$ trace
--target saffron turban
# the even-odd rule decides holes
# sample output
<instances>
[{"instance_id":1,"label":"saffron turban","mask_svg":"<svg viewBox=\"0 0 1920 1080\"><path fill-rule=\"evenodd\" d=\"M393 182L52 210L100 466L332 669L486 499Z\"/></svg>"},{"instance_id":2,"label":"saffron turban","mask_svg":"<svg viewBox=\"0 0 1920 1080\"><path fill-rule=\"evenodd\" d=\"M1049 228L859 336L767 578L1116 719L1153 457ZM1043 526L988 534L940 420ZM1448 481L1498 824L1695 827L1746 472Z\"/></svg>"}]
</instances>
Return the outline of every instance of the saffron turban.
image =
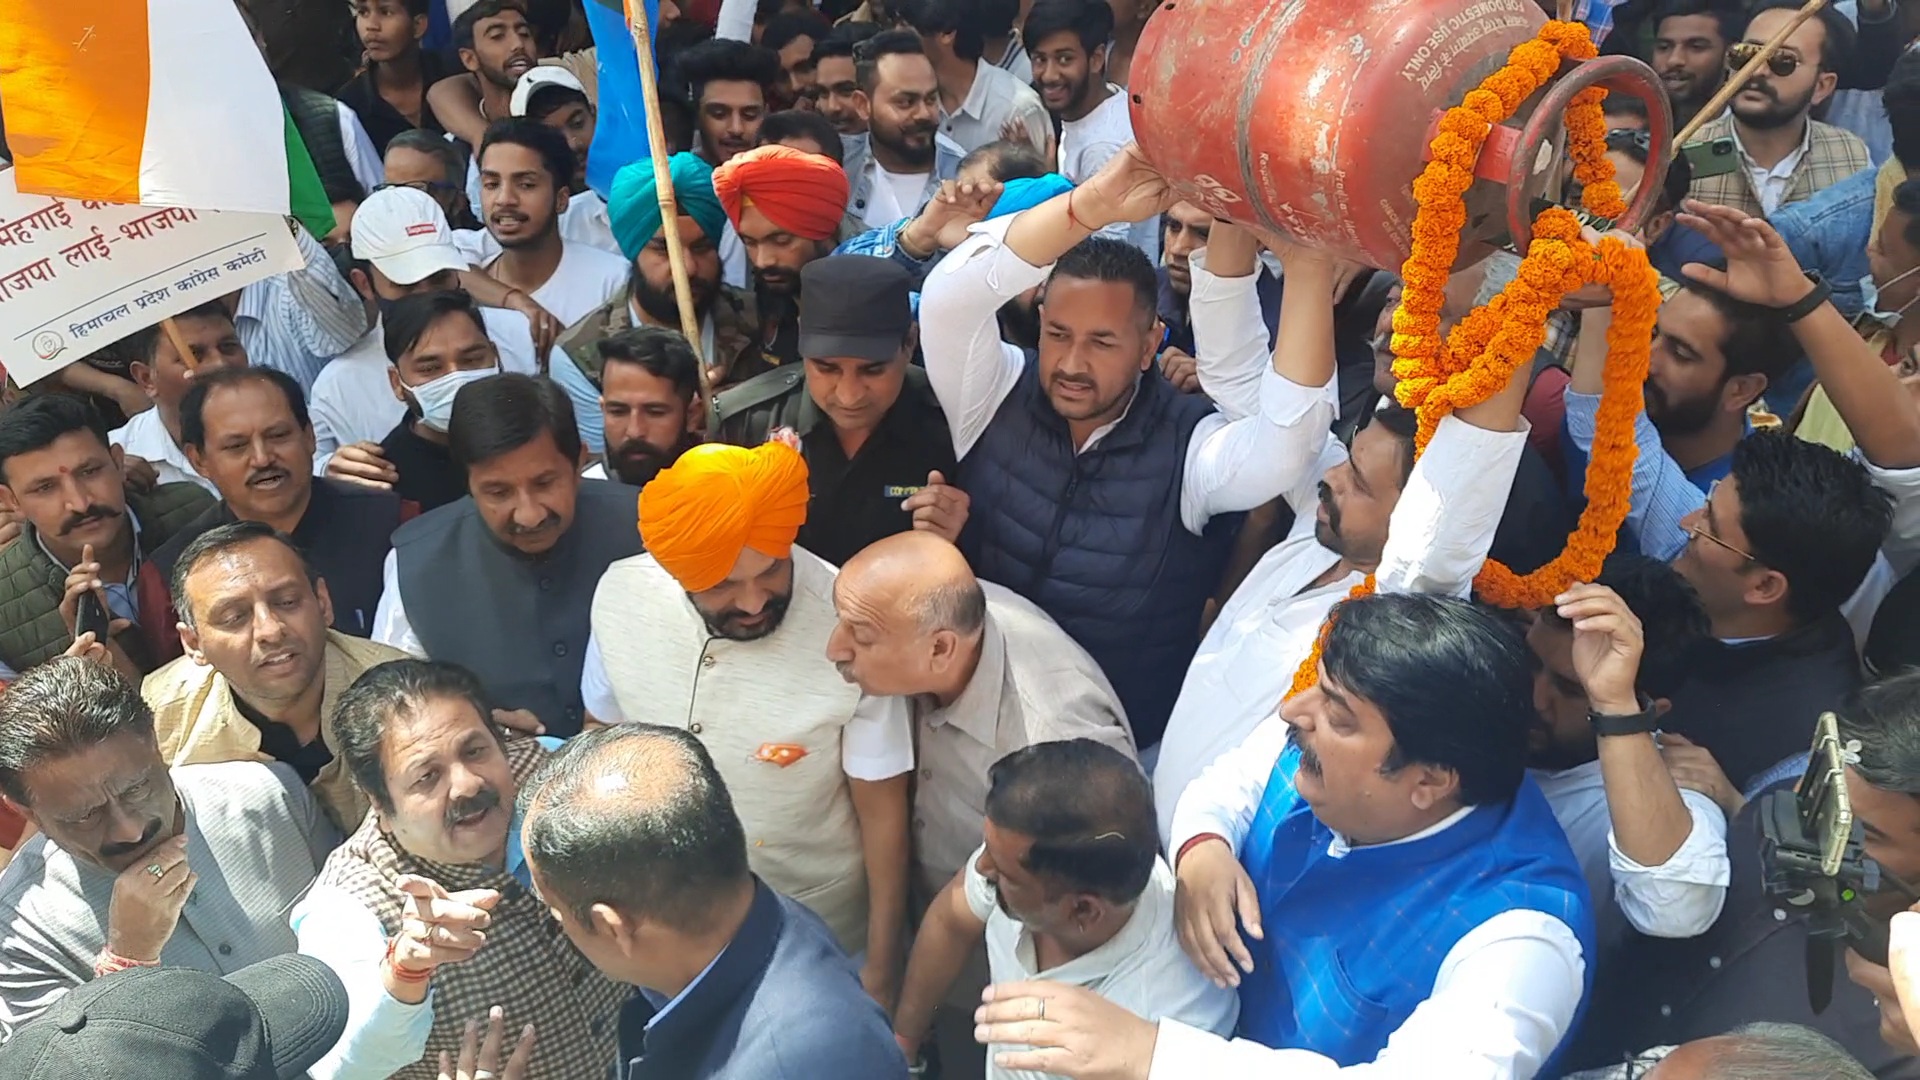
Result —
<instances>
[{"instance_id":1,"label":"saffron turban","mask_svg":"<svg viewBox=\"0 0 1920 1080\"><path fill-rule=\"evenodd\" d=\"M646 485L639 498L639 528L647 552L690 593L702 592L723 583L746 547L777 560L788 557L807 512L809 494L807 465L800 453L782 443L771 442L752 449L710 442L690 448Z\"/></svg>"},{"instance_id":2,"label":"saffron turban","mask_svg":"<svg viewBox=\"0 0 1920 1080\"><path fill-rule=\"evenodd\" d=\"M663 226L652 159L639 159L621 168L611 183L607 204L610 226L619 247L631 262ZM694 220L714 244L718 246L727 219L713 188L713 170L701 157L684 151L671 157L669 165L674 197L679 211Z\"/></svg>"},{"instance_id":3,"label":"saffron turban","mask_svg":"<svg viewBox=\"0 0 1920 1080\"><path fill-rule=\"evenodd\" d=\"M820 242L834 237L846 211L850 188L844 169L830 158L774 144L739 154L713 171L713 187L729 219L738 227L744 206L753 205L778 227L799 236Z\"/></svg>"}]
</instances>

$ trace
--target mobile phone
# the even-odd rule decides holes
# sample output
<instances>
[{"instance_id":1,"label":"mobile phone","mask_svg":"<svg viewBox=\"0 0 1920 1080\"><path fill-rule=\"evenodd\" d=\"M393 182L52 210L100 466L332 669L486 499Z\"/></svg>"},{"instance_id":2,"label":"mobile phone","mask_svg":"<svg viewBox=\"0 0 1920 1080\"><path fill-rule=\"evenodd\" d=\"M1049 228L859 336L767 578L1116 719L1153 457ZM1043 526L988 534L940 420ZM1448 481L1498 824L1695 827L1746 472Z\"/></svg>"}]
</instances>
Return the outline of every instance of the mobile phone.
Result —
<instances>
[{"instance_id":1,"label":"mobile phone","mask_svg":"<svg viewBox=\"0 0 1920 1080\"><path fill-rule=\"evenodd\" d=\"M1687 144L1681 149L1688 161L1693 180L1729 174L1738 170L1740 166L1735 142L1730 136L1712 140Z\"/></svg>"},{"instance_id":2,"label":"mobile phone","mask_svg":"<svg viewBox=\"0 0 1920 1080\"><path fill-rule=\"evenodd\" d=\"M1797 789L1797 802L1803 831L1818 844L1822 874L1831 877L1838 874L1854 832L1854 816L1845 782L1844 767L1835 714L1825 713L1818 719L1808 766Z\"/></svg>"},{"instance_id":3,"label":"mobile phone","mask_svg":"<svg viewBox=\"0 0 1920 1080\"><path fill-rule=\"evenodd\" d=\"M75 639L91 631L94 635L97 643L108 644L110 620L108 613L95 594L90 592L80 596L77 607L75 633Z\"/></svg>"}]
</instances>

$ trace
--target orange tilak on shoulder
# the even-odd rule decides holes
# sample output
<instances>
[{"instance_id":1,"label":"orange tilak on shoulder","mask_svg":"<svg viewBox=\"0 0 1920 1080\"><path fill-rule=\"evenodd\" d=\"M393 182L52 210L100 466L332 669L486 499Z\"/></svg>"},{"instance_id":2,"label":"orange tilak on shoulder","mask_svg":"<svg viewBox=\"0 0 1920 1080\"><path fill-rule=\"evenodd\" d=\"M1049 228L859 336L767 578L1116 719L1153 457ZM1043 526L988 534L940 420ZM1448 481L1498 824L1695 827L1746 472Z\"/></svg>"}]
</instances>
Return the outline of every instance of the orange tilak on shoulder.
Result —
<instances>
[{"instance_id":1,"label":"orange tilak on shoulder","mask_svg":"<svg viewBox=\"0 0 1920 1080\"><path fill-rule=\"evenodd\" d=\"M1540 608L1576 581L1591 581L1611 551L1628 509L1636 450L1632 429L1641 404L1652 330L1660 303L1657 278L1644 252L1608 238L1593 246L1581 238L1579 219L1561 207L1542 211L1514 281L1493 300L1471 312L1442 340L1439 329L1443 298L1465 220L1464 195L1473 182L1473 169L1493 125L1501 124L1557 73L1561 58L1585 60L1596 54L1589 32L1581 24L1550 21L1534 39L1511 50L1507 62L1445 114L1430 145L1431 158L1413 188L1418 209L1412 228L1412 253L1402 267L1403 293L1392 322L1397 399L1417 414L1416 459L1446 414L1495 396L1542 345L1548 320L1565 294L1587 283L1606 283L1614 293L1603 389L1585 484L1587 505L1563 553L1537 571L1523 576L1490 559L1474 583L1483 600L1507 608ZM1582 205L1594 214L1613 219L1626 212L1625 200L1606 155L1602 88L1576 93L1563 118L1575 177L1583 186ZM1315 684L1323 644L1336 608L1295 674L1289 697ZM1349 592L1349 600L1373 593L1376 583L1371 575Z\"/></svg>"}]
</instances>

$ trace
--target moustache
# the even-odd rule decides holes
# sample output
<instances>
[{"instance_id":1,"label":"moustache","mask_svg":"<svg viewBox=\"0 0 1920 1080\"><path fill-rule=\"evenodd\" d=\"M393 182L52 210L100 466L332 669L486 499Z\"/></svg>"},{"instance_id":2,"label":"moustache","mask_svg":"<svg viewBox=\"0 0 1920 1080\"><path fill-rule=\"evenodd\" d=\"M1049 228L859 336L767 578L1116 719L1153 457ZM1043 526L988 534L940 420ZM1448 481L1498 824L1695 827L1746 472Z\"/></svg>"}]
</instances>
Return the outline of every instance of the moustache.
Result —
<instances>
[{"instance_id":1,"label":"moustache","mask_svg":"<svg viewBox=\"0 0 1920 1080\"><path fill-rule=\"evenodd\" d=\"M1071 388L1090 391L1095 389L1095 383L1089 378L1084 376L1057 374L1051 380L1051 385L1060 388Z\"/></svg>"},{"instance_id":2,"label":"moustache","mask_svg":"<svg viewBox=\"0 0 1920 1080\"><path fill-rule=\"evenodd\" d=\"M506 522L505 530L508 536L523 536L541 533L558 527L560 523L560 516L556 513L551 512L540 522L532 526L524 526L515 521Z\"/></svg>"},{"instance_id":3,"label":"moustache","mask_svg":"<svg viewBox=\"0 0 1920 1080\"><path fill-rule=\"evenodd\" d=\"M1299 741L1296 734L1296 740L1300 750L1300 759L1299 766L1300 770L1317 779L1324 776L1323 763L1316 753L1308 744Z\"/></svg>"},{"instance_id":4,"label":"moustache","mask_svg":"<svg viewBox=\"0 0 1920 1080\"><path fill-rule=\"evenodd\" d=\"M446 828L450 831L464 820L475 817L487 811L497 808L501 802L500 794L493 787L485 787L472 796L449 803L445 815Z\"/></svg>"},{"instance_id":5,"label":"moustache","mask_svg":"<svg viewBox=\"0 0 1920 1080\"><path fill-rule=\"evenodd\" d=\"M99 504L89 505L86 510L75 514L66 520L61 526L59 531L63 536L94 522L114 520L121 516L120 512Z\"/></svg>"},{"instance_id":6,"label":"moustache","mask_svg":"<svg viewBox=\"0 0 1920 1080\"><path fill-rule=\"evenodd\" d=\"M250 486L268 481L286 479L289 475L286 470L276 467L268 467L250 474L246 482Z\"/></svg>"},{"instance_id":7,"label":"moustache","mask_svg":"<svg viewBox=\"0 0 1920 1080\"><path fill-rule=\"evenodd\" d=\"M1747 81L1739 92L1753 91L1764 96L1769 100L1777 104L1780 102L1779 94L1768 82L1756 77Z\"/></svg>"},{"instance_id":8,"label":"moustache","mask_svg":"<svg viewBox=\"0 0 1920 1080\"><path fill-rule=\"evenodd\" d=\"M1339 509L1334 500L1330 486L1323 481L1319 484L1318 495L1320 503L1326 510L1328 528L1337 535L1339 531L1340 517Z\"/></svg>"},{"instance_id":9,"label":"moustache","mask_svg":"<svg viewBox=\"0 0 1920 1080\"><path fill-rule=\"evenodd\" d=\"M143 830L140 838L135 841L103 844L98 852L104 860L110 860L142 850L152 842L162 827L162 820L156 817L150 820Z\"/></svg>"}]
</instances>

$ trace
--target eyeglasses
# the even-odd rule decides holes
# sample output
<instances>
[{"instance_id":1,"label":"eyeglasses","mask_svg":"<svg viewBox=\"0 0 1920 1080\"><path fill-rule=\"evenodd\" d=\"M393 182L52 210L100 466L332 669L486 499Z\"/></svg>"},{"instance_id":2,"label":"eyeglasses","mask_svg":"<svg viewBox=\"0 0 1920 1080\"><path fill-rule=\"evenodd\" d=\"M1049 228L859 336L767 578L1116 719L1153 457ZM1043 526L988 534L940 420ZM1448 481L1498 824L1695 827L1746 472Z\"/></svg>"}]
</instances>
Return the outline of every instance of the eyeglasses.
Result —
<instances>
[{"instance_id":1,"label":"eyeglasses","mask_svg":"<svg viewBox=\"0 0 1920 1080\"><path fill-rule=\"evenodd\" d=\"M1727 53L1727 67L1730 72L1736 72L1742 69L1758 55L1762 47L1758 42L1739 42L1730 46ZM1769 56L1765 66L1774 77L1785 78L1792 76L1802 62L1801 58L1793 54L1776 51Z\"/></svg>"},{"instance_id":2,"label":"eyeglasses","mask_svg":"<svg viewBox=\"0 0 1920 1080\"><path fill-rule=\"evenodd\" d=\"M1690 537L1709 541L1741 557L1751 563L1763 565L1762 560L1748 552L1725 541L1707 530L1705 526L1707 517L1703 510L1698 523L1685 529ZM1714 494L1721 481L1715 480L1710 485L1707 492L1707 500L1710 505Z\"/></svg>"},{"instance_id":3,"label":"eyeglasses","mask_svg":"<svg viewBox=\"0 0 1920 1080\"><path fill-rule=\"evenodd\" d=\"M1644 129L1612 129L1607 132L1605 140L1607 149L1615 151L1637 150L1642 159L1650 152L1650 133Z\"/></svg>"}]
</instances>

